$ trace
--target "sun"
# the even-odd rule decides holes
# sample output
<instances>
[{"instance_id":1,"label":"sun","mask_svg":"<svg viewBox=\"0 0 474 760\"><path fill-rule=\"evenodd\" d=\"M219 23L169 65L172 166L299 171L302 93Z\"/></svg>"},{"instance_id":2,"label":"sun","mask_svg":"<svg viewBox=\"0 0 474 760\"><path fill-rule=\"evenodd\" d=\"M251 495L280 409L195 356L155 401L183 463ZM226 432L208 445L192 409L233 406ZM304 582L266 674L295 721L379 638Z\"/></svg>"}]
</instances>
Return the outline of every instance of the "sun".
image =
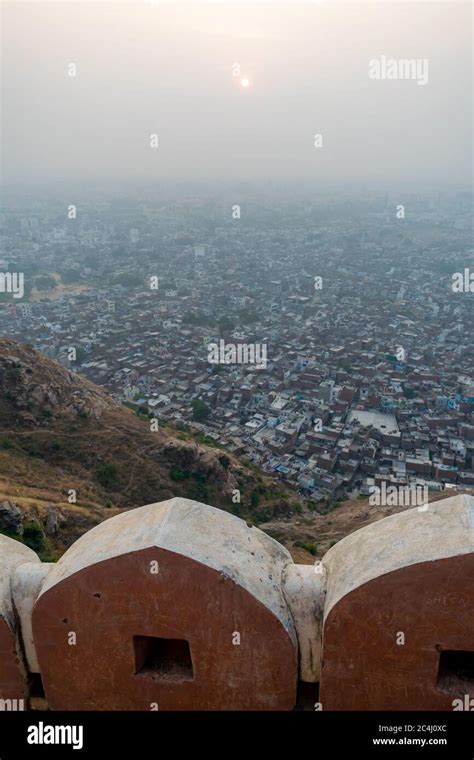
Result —
<instances>
[{"instance_id":1,"label":"sun","mask_svg":"<svg viewBox=\"0 0 474 760\"><path fill-rule=\"evenodd\" d=\"M250 80L246 77L245 77L240 80L241 87L245 88L249 87L250 83Z\"/></svg>"}]
</instances>

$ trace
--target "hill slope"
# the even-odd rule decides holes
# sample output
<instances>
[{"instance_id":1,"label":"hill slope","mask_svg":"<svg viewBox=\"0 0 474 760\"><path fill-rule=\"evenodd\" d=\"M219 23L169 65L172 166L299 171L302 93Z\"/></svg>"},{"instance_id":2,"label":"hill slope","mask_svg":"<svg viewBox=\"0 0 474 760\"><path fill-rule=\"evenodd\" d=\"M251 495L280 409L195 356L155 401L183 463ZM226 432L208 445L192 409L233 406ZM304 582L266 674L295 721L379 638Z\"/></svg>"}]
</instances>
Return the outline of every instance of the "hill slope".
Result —
<instances>
[{"instance_id":1,"label":"hill slope","mask_svg":"<svg viewBox=\"0 0 474 760\"><path fill-rule=\"evenodd\" d=\"M383 508L370 506L367 500L347 501L326 514L315 513L290 487L219 448L212 448L193 439L192 435L165 427L156 432L150 431L150 422L117 403L101 389L29 347L10 340L0 340L0 531L26 542L45 560L55 559L82 534L99 522L124 510L178 496L195 499L232 512L259 526L289 548L296 562L313 562L342 537L372 522L405 508ZM452 495L447 491L432 498ZM237 490L241 501L234 504Z\"/></svg>"},{"instance_id":2,"label":"hill slope","mask_svg":"<svg viewBox=\"0 0 474 760\"><path fill-rule=\"evenodd\" d=\"M50 519L51 524L58 523L50 541L52 554L60 552L92 525L120 511L177 496L192 498L232 512L255 522L281 514L291 515L303 510L303 503L297 495L277 481L222 450L198 443L190 435L163 427L155 433L150 430L150 422L117 403L98 387L29 347L7 340L0 340L0 502L11 501L42 526L54 506L57 516ZM235 502L237 489L240 493L240 503Z\"/></svg>"}]
</instances>

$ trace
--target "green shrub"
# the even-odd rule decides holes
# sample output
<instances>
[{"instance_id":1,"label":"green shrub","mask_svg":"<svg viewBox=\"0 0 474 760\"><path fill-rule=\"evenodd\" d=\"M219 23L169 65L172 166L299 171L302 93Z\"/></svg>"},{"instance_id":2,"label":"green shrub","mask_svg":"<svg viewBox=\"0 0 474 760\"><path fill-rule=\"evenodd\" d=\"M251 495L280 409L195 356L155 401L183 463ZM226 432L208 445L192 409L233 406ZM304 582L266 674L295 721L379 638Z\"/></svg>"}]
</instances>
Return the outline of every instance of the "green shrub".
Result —
<instances>
[{"instance_id":1,"label":"green shrub","mask_svg":"<svg viewBox=\"0 0 474 760\"><path fill-rule=\"evenodd\" d=\"M21 377L21 371L18 367L14 367L12 368L8 368L6 371L6 378L7 382L11 383L15 383L19 381Z\"/></svg>"},{"instance_id":2,"label":"green shrub","mask_svg":"<svg viewBox=\"0 0 474 760\"><path fill-rule=\"evenodd\" d=\"M294 543L296 547L303 549L308 552L314 557L317 553L317 547L314 543L310 542L298 541Z\"/></svg>"},{"instance_id":3,"label":"green shrub","mask_svg":"<svg viewBox=\"0 0 474 760\"><path fill-rule=\"evenodd\" d=\"M193 490L193 498L194 498L205 503L209 500L209 492L207 484L197 480L195 483Z\"/></svg>"},{"instance_id":4,"label":"green shrub","mask_svg":"<svg viewBox=\"0 0 474 760\"><path fill-rule=\"evenodd\" d=\"M292 510L291 504L287 501L283 500L279 500L273 507L273 511L275 516L287 516Z\"/></svg>"},{"instance_id":5,"label":"green shrub","mask_svg":"<svg viewBox=\"0 0 474 760\"><path fill-rule=\"evenodd\" d=\"M209 416L211 411L208 405L200 399L194 399L191 403L193 414L193 419L199 422L205 420Z\"/></svg>"},{"instance_id":6,"label":"green shrub","mask_svg":"<svg viewBox=\"0 0 474 760\"><path fill-rule=\"evenodd\" d=\"M28 546L36 552L42 551L44 545L45 535L41 524L37 521L32 521L24 526L23 539L26 545Z\"/></svg>"},{"instance_id":7,"label":"green shrub","mask_svg":"<svg viewBox=\"0 0 474 760\"><path fill-rule=\"evenodd\" d=\"M110 488L117 484L119 479L118 476L118 468L116 464L110 463L106 463L97 468L97 478L99 482L102 486L106 488Z\"/></svg>"},{"instance_id":8,"label":"green shrub","mask_svg":"<svg viewBox=\"0 0 474 760\"><path fill-rule=\"evenodd\" d=\"M54 551L51 542L46 536L40 522L33 520L25 525L22 538L24 543L30 548L35 551L43 562L48 562L55 561Z\"/></svg>"},{"instance_id":9,"label":"green shrub","mask_svg":"<svg viewBox=\"0 0 474 760\"><path fill-rule=\"evenodd\" d=\"M169 471L169 475L172 481L180 481L184 480L189 477L189 473L186 472L177 467L172 467Z\"/></svg>"},{"instance_id":10,"label":"green shrub","mask_svg":"<svg viewBox=\"0 0 474 760\"><path fill-rule=\"evenodd\" d=\"M252 491L251 495L251 499L250 499L252 508L253 507L258 507L258 506L260 502L260 495L259 490L256 488Z\"/></svg>"}]
</instances>

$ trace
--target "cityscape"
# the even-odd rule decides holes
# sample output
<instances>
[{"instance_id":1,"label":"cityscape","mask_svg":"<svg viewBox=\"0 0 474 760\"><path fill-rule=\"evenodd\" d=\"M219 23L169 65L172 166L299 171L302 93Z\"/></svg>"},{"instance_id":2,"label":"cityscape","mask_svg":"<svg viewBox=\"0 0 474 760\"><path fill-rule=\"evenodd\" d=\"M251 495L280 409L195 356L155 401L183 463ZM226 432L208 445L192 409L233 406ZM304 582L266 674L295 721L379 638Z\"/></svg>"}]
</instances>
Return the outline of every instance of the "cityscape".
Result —
<instances>
[{"instance_id":1,"label":"cityscape","mask_svg":"<svg viewBox=\"0 0 474 760\"><path fill-rule=\"evenodd\" d=\"M156 421L187 426L291 484L316 504L369 494L375 485L424 486L430 491L474 488L474 391L472 335L474 272L469 193L412 196L403 205L388 196L301 198L288 202L276 191L258 194L243 188L241 203L213 199L167 200L156 190L147 203L130 196L72 208L74 213L52 201L4 210L1 270L25 272L24 298L5 291L0 316L0 331L5 336L28 344L106 389L117 401L139 408ZM243 346L244 350L233 354L210 357L209 346ZM252 346L264 347L265 363L252 362Z\"/></svg>"}]
</instances>

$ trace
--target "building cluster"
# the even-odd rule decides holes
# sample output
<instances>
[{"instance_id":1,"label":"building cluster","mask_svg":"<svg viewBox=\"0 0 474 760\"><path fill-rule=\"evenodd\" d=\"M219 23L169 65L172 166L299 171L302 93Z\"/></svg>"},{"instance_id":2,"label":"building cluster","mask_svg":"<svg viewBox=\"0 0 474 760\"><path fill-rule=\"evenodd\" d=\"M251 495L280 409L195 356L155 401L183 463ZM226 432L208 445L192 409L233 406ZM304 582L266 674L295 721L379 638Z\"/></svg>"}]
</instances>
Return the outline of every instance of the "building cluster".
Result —
<instances>
[{"instance_id":1,"label":"building cluster","mask_svg":"<svg viewBox=\"0 0 474 760\"><path fill-rule=\"evenodd\" d=\"M274 196L263 202L250 197L240 205L240 218L233 218L231 200L158 202L145 206L128 200L93 205L71 220L53 203L27 213L15 207L4 212L1 270L24 272L28 288L23 300L3 297L0 303L0 334L28 343L100 385L122 402L137 405L159 420L188 424L263 469L295 485L309 500L329 502L363 493L384 481L396 486L425 485L430 489L474 489L474 355L472 332L474 293L453 290L453 275L474 267L467 198L460 194L428 200L413 196L406 203L405 219L397 218L395 201L389 198L330 199L290 203ZM266 346L265 367L249 363L210 363L208 346L221 341L230 346Z\"/></svg>"}]
</instances>

